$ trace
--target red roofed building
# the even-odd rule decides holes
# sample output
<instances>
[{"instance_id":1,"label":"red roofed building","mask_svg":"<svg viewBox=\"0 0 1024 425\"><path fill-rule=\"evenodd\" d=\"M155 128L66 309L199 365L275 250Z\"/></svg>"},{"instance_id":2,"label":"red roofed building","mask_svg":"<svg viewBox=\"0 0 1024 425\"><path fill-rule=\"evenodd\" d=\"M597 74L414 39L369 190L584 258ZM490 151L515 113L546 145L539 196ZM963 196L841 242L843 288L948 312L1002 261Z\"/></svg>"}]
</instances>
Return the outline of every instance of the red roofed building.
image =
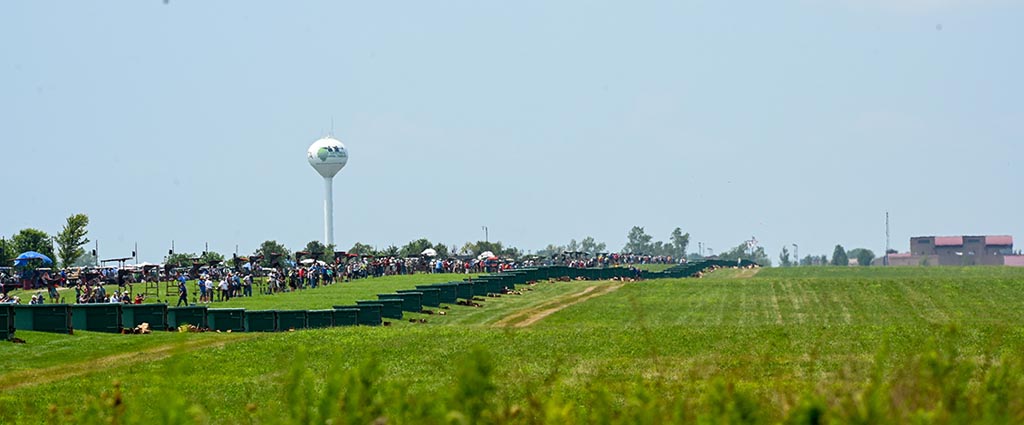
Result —
<instances>
[{"instance_id":1,"label":"red roofed building","mask_svg":"<svg viewBox=\"0 0 1024 425\"><path fill-rule=\"evenodd\" d=\"M912 237L910 241L911 247L911 255L918 257L937 256L938 265L1006 265L1004 258L1013 254L1013 242L1011 236L968 236L936 236Z\"/></svg>"}]
</instances>

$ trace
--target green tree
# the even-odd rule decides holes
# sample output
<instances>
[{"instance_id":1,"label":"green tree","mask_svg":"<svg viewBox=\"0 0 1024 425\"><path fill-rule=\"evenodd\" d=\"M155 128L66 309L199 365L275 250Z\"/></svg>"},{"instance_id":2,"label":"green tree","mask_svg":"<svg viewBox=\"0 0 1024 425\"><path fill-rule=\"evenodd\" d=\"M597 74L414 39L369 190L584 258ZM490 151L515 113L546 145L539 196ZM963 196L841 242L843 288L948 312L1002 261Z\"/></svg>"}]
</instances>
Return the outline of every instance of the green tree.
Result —
<instances>
[{"instance_id":1,"label":"green tree","mask_svg":"<svg viewBox=\"0 0 1024 425\"><path fill-rule=\"evenodd\" d=\"M833 253L832 260L830 264L834 266L848 266L849 262L847 254L844 248L840 245L836 245Z\"/></svg>"},{"instance_id":2,"label":"green tree","mask_svg":"<svg viewBox=\"0 0 1024 425\"><path fill-rule=\"evenodd\" d=\"M182 253L176 252L169 255L165 258L165 264L169 264L175 267L191 267L193 263L193 260L198 258L197 254L191 253Z\"/></svg>"},{"instance_id":3,"label":"green tree","mask_svg":"<svg viewBox=\"0 0 1024 425\"><path fill-rule=\"evenodd\" d=\"M442 259L447 258L451 256L449 249L444 243L438 243L433 246L433 248L438 254L438 258Z\"/></svg>"},{"instance_id":4,"label":"green tree","mask_svg":"<svg viewBox=\"0 0 1024 425\"><path fill-rule=\"evenodd\" d=\"M820 256L812 255L808 255L800 260L800 265L805 266L829 265L828 257L824 255Z\"/></svg>"},{"instance_id":5,"label":"green tree","mask_svg":"<svg viewBox=\"0 0 1024 425\"><path fill-rule=\"evenodd\" d=\"M87 215L83 214L74 214L66 219L66 224L58 234L54 236L54 241L57 245L60 262L62 267L69 267L76 262L78 258L85 254L85 250L81 247L90 241L86 238L89 219Z\"/></svg>"},{"instance_id":6,"label":"green tree","mask_svg":"<svg viewBox=\"0 0 1024 425\"><path fill-rule=\"evenodd\" d=\"M98 264L98 258L92 254L91 250L85 250L83 254L74 262L69 266L74 267L78 267L93 266Z\"/></svg>"},{"instance_id":7,"label":"green tree","mask_svg":"<svg viewBox=\"0 0 1024 425\"><path fill-rule=\"evenodd\" d=\"M581 251L580 250L580 245L575 239L571 239L569 243L566 246L566 251L573 252Z\"/></svg>"},{"instance_id":8,"label":"green tree","mask_svg":"<svg viewBox=\"0 0 1024 425\"><path fill-rule=\"evenodd\" d=\"M585 252L588 252L593 254L605 252L607 246L604 242L599 243L591 236L586 236L580 243L580 249Z\"/></svg>"},{"instance_id":9,"label":"green tree","mask_svg":"<svg viewBox=\"0 0 1024 425\"><path fill-rule=\"evenodd\" d=\"M291 253L286 247L274 240L265 240L255 252L254 255L262 255L263 257L260 261L261 267L283 267L287 265L287 260L291 257ZM275 257L271 254L280 254ZM276 258L275 262L272 258Z\"/></svg>"},{"instance_id":10,"label":"green tree","mask_svg":"<svg viewBox=\"0 0 1024 425\"><path fill-rule=\"evenodd\" d=\"M677 227L671 232L670 239L673 250L671 255L675 258L685 258L688 247L690 237L689 233L682 233L681 228Z\"/></svg>"},{"instance_id":11,"label":"green tree","mask_svg":"<svg viewBox=\"0 0 1024 425\"><path fill-rule=\"evenodd\" d=\"M13 246L14 250L13 254L15 257L21 253L28 251L35 251L45 255L53 260L55 257L53 250L52 238L47 233L37 229L29 228L20 230L18 234L14 235L11 242Z\"/></svg>"},{"instance_id":12,"label":"green tree","mask_svg":"<svg viewBox=\"0 0 1024 425\"><path fill-rule=\"evenodd\" d=\"M301 256L300 260L303 259L312 258L315 256L322 260L323 260L327 249L324 244L317 240L313 240L308 242L302 250L310 254L305 254Z\"/></svg>"},{"instance_id":13,"label":"green tree","mask_svg":"<svg viewBox=\"0 0 1024 425\"><path fill-rule=\"evenodd\" d=\"M199 261L204 264L209 264L212 262L224 262L225 258L222 254L212 251L205 251L200 257Z\"/></svg>"},{"instance_id":14,"label":"green tree","mask_svg":"<svg viewBox=\"0 0 1024 425\"><path fill-rule=\"evenodd\" d=\"M790 258L790 254L787 247L783 245L781 252L779 256L780 264L781 267L788 267L792 266L792 262Z\"/></svg>"},{"instance_id":15,"label":"green tree","mask_svg":"<svg viewBox=\"0 0 1024 425\"><path fill-rule=\"evenodd\" d=\"M11 266L15 257L19 253L14 253L15 249L12 241L5 238L0 240L0 266Z\"/></svg>"},{"instance_id":16,"label":"green tree","mask_svg":"<svg viewBox=\"0 0 1024 425\"><path fill-rule=\"evenodd\" d=\"M474 243L470 242L466 242L462 248L462 252L466 253L470 255L477 256L484 252L489 251L500 257L513 258L518 258L522 253L519 249L511 246L507 247L504 246L501 241L492 242L484 241L478 241Z\"/></svg>"},{"instance_id":17,"label":"green tree","mask_svg":"<svg viewBox=\"0 0 1024 425\"><path fill-rule=\"evenodd\" d=\"M378 253L380 255L390 257L398 257L400 254L400 250L397 246L393 245L389 245L386 249Z\"/></svg>"},{"instance_id":18,"label":"green tree","mask_svg":"<svg viewBox=\"0 0 1024 425\"><path fill-rule=\"evenodd\" d=\"M411 241L402 247L399 251L400 256L404 257L419 256L425 249L433 248L433 244L426 238L422 238L417 240Z\"/></svg>"},{"instance_id":19,"label":"green tree","mask_svg":"<svg viewBox=\"0 0 1024 425\"><path fill-rule=\"evenodd\" d=\"M550 257L554 255L560 254L567 250L565 246L550 244L548 244L545 248L538 251L536 255L543 257Z\"/></svg>"},{"instance_id":20,"label":"green tree","mask_svg":"<svg viewBox=\"0 0 1024 425\"><path fill-rule=\"evenodd\" d=\"M759 247L755 248L752 255L747 244L744 242L737 246L718 255L719 259L728 260L749 260L768 268L772 263L770 259L767 255L763 247Z\"/></svg>"},{"instance_id":21,"label":"green tree","mask_svg":"<svg viewBox=\"0 0 1024 425\"><path fill-rule=\"evenodd\" d=\"M324 254L322 260L329 263L333 263L335 258L335 253L337 250L337 246L334 244L328 244L325 248Z\"/></svg>"},{"instance_id":22,"label":"green tree","mask_svg":"<svg viewBox=\"0 0 1024 425\"><path fill-rule=\"evenodd\" d=\"M847 257L857 259L859 266L870 266L872 261L875 259L875 254L871 250L864 248L855 248L847 252Z\"/></svg>"},{"instance_id":23,"label":"green tree","mask_svg":"<svg viewBox=\"0 0 1024 425\"><path fill-rule=\"evenodd\" d=\"M649 253L651 250L651 243L652 237L646 234L644 228L639 226L634 226L629 232L627 236L627 243L622 250L623 253Z\"/></svg>"},{"instance_id":24,"label":"green tree","mask_svg":"<svg viewBox=\"0 0 1024 425\"><path fill-rule=\"evenodd\" d=\"M347 252L360 255L371 255L375 253L373 247L369 245L360 243L361 242L356 242Z\"/></svg>"},{"instance_id":25,"label":"green tree","mask_svg":"<svg viewBox=\"0 0 1024 425\"><path fill-rule=\"evenodd\" d=\"M659 256L665 256L669 255L674 250L670 243L666 245L663 241L655 241L651 246L649 250L643 253L647 254Z\"/></svg>"}]
</instances>

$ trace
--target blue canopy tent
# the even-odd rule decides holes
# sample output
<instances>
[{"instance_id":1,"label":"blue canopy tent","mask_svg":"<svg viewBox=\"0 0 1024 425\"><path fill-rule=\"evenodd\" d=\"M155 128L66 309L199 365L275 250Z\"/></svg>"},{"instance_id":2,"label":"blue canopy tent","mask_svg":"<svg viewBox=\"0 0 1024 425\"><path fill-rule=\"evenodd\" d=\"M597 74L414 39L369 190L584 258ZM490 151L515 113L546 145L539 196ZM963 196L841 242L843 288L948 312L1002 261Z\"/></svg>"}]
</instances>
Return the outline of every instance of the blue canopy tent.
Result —
<instances>
[{"instance_id":1,"label":"blue canopy tent","mask_svg":"<svg viewBox=\"0 0 1024 425\"><path fill-rule=\"evenodd\" d=\"M51 264L54 262L49 257L43 254L33 251L28 251L21 254L15 258L14 262L14 266L22 266L27 265L29 260L36 259L42 260L44 264Z\"/></svg>"}]
</instances>

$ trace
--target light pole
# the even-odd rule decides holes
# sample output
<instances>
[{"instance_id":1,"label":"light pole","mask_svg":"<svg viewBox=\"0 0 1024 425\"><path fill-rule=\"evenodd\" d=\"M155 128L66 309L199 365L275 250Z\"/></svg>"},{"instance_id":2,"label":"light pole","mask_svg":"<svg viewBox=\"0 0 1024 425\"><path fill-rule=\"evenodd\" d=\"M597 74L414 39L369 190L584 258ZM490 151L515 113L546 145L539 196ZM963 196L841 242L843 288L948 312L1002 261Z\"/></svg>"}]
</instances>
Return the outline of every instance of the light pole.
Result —
<instances>
[{"instance_id":1,"label":"light pole","mask_svg":"<svg viewBox=\"0 0 1024 425\"><path fill-rule=\"evenodd\" d=\"M489 230L487 226L482 226L482 230L484 230L485 234L485 243L489 243L489 237L488 232Z\"/></svg>"}]
</instances>

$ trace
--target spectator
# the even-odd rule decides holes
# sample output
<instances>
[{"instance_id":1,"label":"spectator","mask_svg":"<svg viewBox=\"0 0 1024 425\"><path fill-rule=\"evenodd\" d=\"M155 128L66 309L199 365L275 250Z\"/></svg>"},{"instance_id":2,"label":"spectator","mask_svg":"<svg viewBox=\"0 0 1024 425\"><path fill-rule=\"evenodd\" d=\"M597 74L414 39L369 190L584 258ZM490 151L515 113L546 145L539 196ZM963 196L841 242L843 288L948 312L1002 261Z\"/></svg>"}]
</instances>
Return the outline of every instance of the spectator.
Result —
<instances>
[{"instance_id":1,"label":"spectator","mask_svg":"<svg viewBox=\"0 0 1024 425\"><path fill-rule=\"evenodd\" d=\"M184 276L179 276L179 284L178 289L179 293L179 297L177 305L180 307L183 303L188 306L186 280Z\"/></svg>"}]
</instances>

